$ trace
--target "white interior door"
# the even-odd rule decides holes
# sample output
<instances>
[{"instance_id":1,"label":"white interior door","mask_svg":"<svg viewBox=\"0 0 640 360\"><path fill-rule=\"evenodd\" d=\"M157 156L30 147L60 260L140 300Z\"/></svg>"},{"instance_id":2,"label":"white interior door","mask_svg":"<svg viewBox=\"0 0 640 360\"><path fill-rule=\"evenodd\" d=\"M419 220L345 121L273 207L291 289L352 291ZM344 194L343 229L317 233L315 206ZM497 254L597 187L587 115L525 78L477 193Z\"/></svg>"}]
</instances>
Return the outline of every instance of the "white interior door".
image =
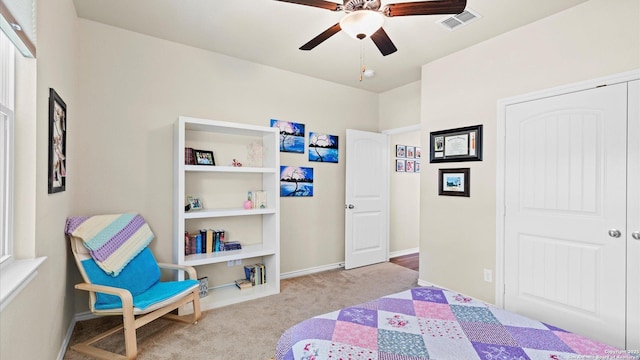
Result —
<instances>
[{"instance_id":1,"label":"white interior door","mask_svg":"<svg viewBox=\"0 0 640 360\"><path fill-rule=\"evenodd\" d=\"M620 347L625 347L626 225L626 182L627 84L619 84L511 105L506 110L505 225L505 308L562 328Z\"/></svg>"},{"instance_id":2,"label":"white interior door","mask_svg":"<svg viewBox=\"0 0 640 360\"><path fill-rule=\"evenodd\" d=\"M627 265L628 269L627 280L627 350L640 350L640 81L637 80L629 83L628 144L628 214L627 251Z\"/></svg>"},{"instance_id":3,"label":"white interior door","mask_svg":"<svg viewBox=\"0 0 640 360\"><path fill-rule=\"evenodd\" d=\"M389 182L389 158L388 137L384 134L346 129L346 163L345 216L345 269L349 269L381 262L388 261L388 243L389 223L388 204Z\"/></svg>"}]
</instances>

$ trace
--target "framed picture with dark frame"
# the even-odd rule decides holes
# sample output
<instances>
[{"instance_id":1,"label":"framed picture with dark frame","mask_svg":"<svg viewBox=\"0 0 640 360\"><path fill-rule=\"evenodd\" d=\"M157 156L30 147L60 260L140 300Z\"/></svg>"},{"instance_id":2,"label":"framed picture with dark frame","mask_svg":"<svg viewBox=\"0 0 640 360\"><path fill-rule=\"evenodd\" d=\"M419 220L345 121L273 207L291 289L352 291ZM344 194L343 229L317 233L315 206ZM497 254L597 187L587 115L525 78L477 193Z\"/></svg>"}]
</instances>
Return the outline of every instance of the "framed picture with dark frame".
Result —
<instances>
[{"instance_id":1,"label":"framed picture with dark frame","mask_svg":"<svg viewBox=\"0 0 640 360\"><path fill-rule=\"evenodd\" d=\"M48 160L48 193L50 194L65 191L66 185L66 131L67 111L66 104L56 92L53 88L50 88L49 101L49 137Z\"/></svg>"},{"instance_id":2,"label":"framed picture with dark frame","mask_svg":"<svg viewBox=\"0 0 640 360\"><path fill-rule=\"evenodd\" d=\"M198 165L215 165L215 162L212 151L198 150L194 149L193 152L195 160L195 164Z\"/></svg>"},{"instance_id":3,"label":"framed picture with dark frame","mask_svg":"<svg viewBox=\"0 0 640 360\"><path fill-rule=\"evenodd\" d=\"M430 163L444 162L482 161L482 132L483 124L473 126L430 132Z\"/></svg>"},{"instance_id":4,"label":"framed picture with dark frame","mask_svg":"<svg viewBox=\"0 0 640 360\"><path fill-rule=\"evenodd\" d=\"M438 195L455 196L470 197L470 168L456 168L454 169L439 169L438 174Z\"/></svg>"}]
</instances>

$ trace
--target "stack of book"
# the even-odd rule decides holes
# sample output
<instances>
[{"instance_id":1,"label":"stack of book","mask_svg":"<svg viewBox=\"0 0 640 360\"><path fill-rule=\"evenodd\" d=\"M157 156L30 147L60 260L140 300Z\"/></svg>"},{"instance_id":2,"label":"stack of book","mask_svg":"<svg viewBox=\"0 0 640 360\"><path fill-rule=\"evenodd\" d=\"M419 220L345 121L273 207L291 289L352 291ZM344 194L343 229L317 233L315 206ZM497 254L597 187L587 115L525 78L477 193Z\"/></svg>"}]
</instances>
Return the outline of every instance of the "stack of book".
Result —
<instances>
[{"instance_id":1,"label":"stack of book","mask_svg":"<svg viewBox=\"0 0 640 360\"><path fill-rule=\"evenodd\" d=\"M186 147L185 150L185 164L188 165L195 165L195 159L194 155L193 148Z\"/></svg>"},{"instance_id":2,"label":"stack of book","mask_svg":"<svg viewBox=\"0 0 640 360\"><path fill-rule=\"evenodd\" d=\"M209 253L232 250L238 250L242 248L240 242L236 241L225 241L225 230L219 229L203 229L196 233L191 233L185 232L185 255Z\"/></svg>"},{"instance_id":3,"label":"stack of book","mask_svg":"<svg viewBox=\"0 0 640 360\"><path fill-rule=\"evenodd\" d=\"M260 285L266 283L266 269L263 263L258 263L251 265L245 265L244 267L246 280L250 282L253 285Z\"/></svg>"},{"instance_id":4,"label":"stack of book","mask_svg":"<svg viewBox=\"0 0 640 360\"><path fill-rule=\"evenodd\" d=\"M245 289L250 288L253 286L251 282L243 278L235 281L236 286L241 290Z\"/></svg>"}]
</instances>

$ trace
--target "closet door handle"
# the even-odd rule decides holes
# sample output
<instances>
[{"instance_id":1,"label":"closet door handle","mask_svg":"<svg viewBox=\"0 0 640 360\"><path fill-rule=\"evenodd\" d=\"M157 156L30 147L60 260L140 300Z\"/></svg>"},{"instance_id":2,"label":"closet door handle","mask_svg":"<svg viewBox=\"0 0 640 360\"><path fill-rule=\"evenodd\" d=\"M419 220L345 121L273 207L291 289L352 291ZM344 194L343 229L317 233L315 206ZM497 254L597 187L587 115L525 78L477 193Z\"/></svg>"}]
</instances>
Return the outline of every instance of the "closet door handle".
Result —
<instances>
[{"instance_id":1,"label":"closet door handle","mask_svg":"<svg viewBox=\"0 0 640 360\"><path fill-rule=\"evenodd\" d=\"M619 238L621 236L621 232L619 230L615 229L612 229L608 231L609 236L615 238Z\"/></svg>"},{"instance_id":2,"label":"closet door handle","mask_svg":"<svg viewBox=\"0 0 640 360\"><path fill-rule=\"evenodd\" d=\"M640 240L640 231L635 231L630 235L632 235L632 239L633 238L636 240Z\"/></svg>"}]
</instances>

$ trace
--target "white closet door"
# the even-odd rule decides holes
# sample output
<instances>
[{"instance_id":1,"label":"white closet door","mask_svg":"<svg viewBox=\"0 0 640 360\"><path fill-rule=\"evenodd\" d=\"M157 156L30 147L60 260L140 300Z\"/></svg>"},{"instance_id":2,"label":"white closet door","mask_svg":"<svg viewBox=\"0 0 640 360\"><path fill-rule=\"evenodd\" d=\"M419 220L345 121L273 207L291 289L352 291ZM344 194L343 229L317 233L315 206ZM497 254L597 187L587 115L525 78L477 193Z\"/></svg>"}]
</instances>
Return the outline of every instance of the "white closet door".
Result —
<instances>
[{"instance_id":1,"label":"white closet door","mask_svg":"<svg viewBox=\"0 0 640 360\"><path fill-rule=\"evenodd\" d=\"M505 308L531 317L552 325L620 347L625 347L626 227L626 180L627 84L619 84L507 106L506 114L505 221Z\"/></svg>"},{"instance_id":2,"label":"white closet door","mask_svg":"<svg viewBox=\"0 0 640 360\"><path fill-rule=\"evenodd\" d=\"M628 150L628 209L627 256L628 275L627 282L627 350L640 350L640 81L629 82Z\"/></svg>"}]
</instances>

